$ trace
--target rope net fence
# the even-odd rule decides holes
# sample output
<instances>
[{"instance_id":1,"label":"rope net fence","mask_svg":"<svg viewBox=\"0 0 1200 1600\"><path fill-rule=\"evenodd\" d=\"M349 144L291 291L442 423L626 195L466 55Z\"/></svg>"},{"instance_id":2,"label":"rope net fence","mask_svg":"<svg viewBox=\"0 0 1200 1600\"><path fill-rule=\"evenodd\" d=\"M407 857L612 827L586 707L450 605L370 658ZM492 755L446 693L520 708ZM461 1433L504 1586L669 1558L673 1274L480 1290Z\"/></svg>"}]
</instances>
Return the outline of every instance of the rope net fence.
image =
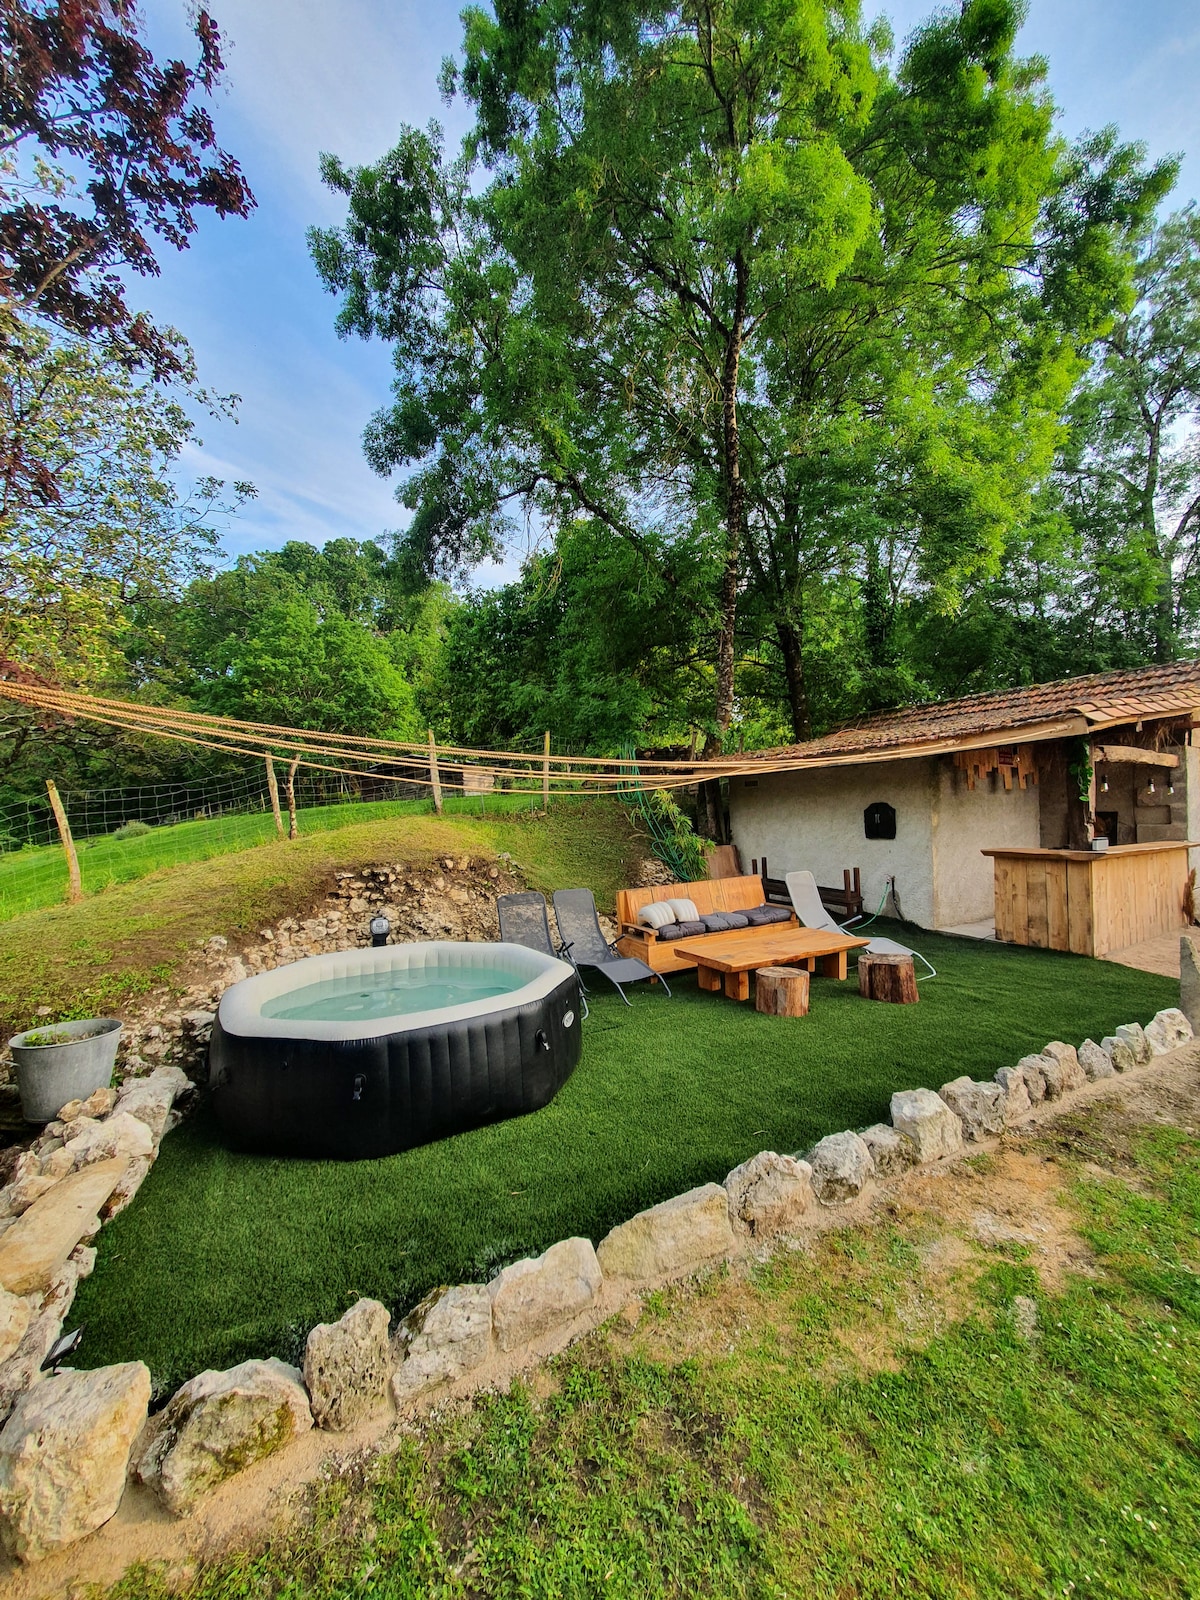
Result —
<instances>
[{"instance_id":1,"label":"rope net fence","mask_svg":"<svg viewBox=\"0 0 1200 1600\"><path fill-rule=\"evenodd\" d=\"M196 782L174 782L123 788L62 790L59 795L78 859L82 891L90 893L143 876L162 867L177 866L269 842L279 835L263 762L254 768L215 776ZM63 901L68 892L69 870L60 832L48 796L0 803L0 920ZM376 785L342 775L297 772L294 791L299 833L309 834L427 806L428 785ZM289 829L285 772L279 778L283 830Z\"/></svg>"},{"instance_id":2,"label":"rope net fence","mask_svg":"<svg viewBox=\"0 0 1200 1600\"><path fill-rule=\"evenodd\" d=\"M0 806L0 920L156 871L268 841L291 829L294 810L299 833L335 828L420 804L482 811L594 796L616 797L640 812L661 856L660 826L648 801L651 790L675 790L722 776L788 770L810 764L796 757L633 761L631 752L616 758L554 754L548 733L541 752L486 750L447 744L370 738L252 722L71 692L18 677L0 677L0 697L28 708L49 725L56 718L80 720L157 738L233 759L234 771L200 781L60 793L50 784L48 796Z\"/></svg>"}]
</instances>

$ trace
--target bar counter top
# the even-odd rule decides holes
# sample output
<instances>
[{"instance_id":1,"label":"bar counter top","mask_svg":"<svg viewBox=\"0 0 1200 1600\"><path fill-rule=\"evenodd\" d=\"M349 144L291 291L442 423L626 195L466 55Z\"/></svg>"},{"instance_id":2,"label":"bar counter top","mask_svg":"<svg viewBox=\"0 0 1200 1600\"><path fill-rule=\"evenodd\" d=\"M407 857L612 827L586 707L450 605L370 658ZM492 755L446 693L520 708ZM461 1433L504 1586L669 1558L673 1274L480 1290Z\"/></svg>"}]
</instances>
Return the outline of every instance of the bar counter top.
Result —
<instances>
[{"instance_id":1,"label":"bar counter top","mask_svg":"<svg viewBox=\"0 0 1200 1600\"><path fill-rule=\"evenodd\" d=\"M997 847L981 849L982 855L994 857L1015 857L1050 860L1077 861L1093 861L1184 849L1200 848L1200 841L1173 840L1110 847L1103 851L1038 848L1030 847Z\"/></svg>"}]
</instances>

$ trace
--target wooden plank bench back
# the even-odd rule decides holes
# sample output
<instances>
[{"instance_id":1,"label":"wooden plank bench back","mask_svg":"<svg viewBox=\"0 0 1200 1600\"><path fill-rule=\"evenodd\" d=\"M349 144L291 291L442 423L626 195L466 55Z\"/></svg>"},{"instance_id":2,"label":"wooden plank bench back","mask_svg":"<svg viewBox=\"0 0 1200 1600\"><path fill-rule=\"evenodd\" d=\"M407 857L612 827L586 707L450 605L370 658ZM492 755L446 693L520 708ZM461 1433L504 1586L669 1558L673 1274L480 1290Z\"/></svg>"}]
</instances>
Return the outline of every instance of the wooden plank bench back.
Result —
<instances>
[{"instance_id":1,"label":"wooden plank bench back","mask_svg":"<svg viewBox=\"0 0 1200 1600\"><path fill-rule=\"evenodd\" d=\"M619 930L618 947L622 953L643 960L655 970L667 972L689 969L695 966L695 958L675 954L670 943L659 944L654 931L637 923L637 913L645 905L672 898L686 898L692 900L700 914L753 909L765 903L762 879L755 874L735 877L618 890L616 897L616 913Z\"/></svg>"}]
</instances>

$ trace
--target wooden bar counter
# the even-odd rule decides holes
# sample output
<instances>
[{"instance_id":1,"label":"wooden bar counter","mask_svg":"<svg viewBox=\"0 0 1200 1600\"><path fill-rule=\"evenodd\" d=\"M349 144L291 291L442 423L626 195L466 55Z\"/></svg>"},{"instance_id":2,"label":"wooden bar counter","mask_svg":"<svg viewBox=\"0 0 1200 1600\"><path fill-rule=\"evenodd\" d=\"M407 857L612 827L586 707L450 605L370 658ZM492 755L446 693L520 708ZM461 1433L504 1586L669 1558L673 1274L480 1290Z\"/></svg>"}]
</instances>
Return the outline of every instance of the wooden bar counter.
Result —
<instances>
[{"instance_id":1,"label":"wooden bar counter","mask_svg":"<svg viewBox=\"0 0 1200 1600\"><path fill-rule=\"evenodd\" d=\"M1185 927L1183 904L1189 875L1188 850L1197 846L1185 840L1109 847L1107 851L1013 848L984 849L981 853L994 858L996 940L1096 957Z\"/></svg>"}]
</instances>

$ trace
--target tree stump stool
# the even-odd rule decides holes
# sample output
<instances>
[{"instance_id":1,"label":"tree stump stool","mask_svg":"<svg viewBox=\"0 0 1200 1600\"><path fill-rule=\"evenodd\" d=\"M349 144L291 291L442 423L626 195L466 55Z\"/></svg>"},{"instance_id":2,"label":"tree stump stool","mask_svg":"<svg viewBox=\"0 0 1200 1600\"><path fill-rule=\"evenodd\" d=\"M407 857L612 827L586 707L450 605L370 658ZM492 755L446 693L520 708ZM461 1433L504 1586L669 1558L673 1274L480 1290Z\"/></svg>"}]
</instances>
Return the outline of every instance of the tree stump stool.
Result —
<instances>
[{"instance_id":1,"label":"tree stump stool","mask_svg":"<svg viewBox=\"0 0 1200 1600\"><path fill-rule=\"evenodd\" d=\"M864 950L858 958L859 993L872 1000L901 1004L916 1003L919 999L912 954L869 954Z\"/></svg>"},{"instance_id":2,"label":"tree stump stool","mask_svg":"<svg viewBox=\"0 0 1200 1600\"><path fill-rule=\"evenodd\" d=\"M755 1005L758 1012L776 1016L797 1017L808 1015L810 976L806 970L789 967L764 967L755 971Z\"/></svg>"}]
</instances>

